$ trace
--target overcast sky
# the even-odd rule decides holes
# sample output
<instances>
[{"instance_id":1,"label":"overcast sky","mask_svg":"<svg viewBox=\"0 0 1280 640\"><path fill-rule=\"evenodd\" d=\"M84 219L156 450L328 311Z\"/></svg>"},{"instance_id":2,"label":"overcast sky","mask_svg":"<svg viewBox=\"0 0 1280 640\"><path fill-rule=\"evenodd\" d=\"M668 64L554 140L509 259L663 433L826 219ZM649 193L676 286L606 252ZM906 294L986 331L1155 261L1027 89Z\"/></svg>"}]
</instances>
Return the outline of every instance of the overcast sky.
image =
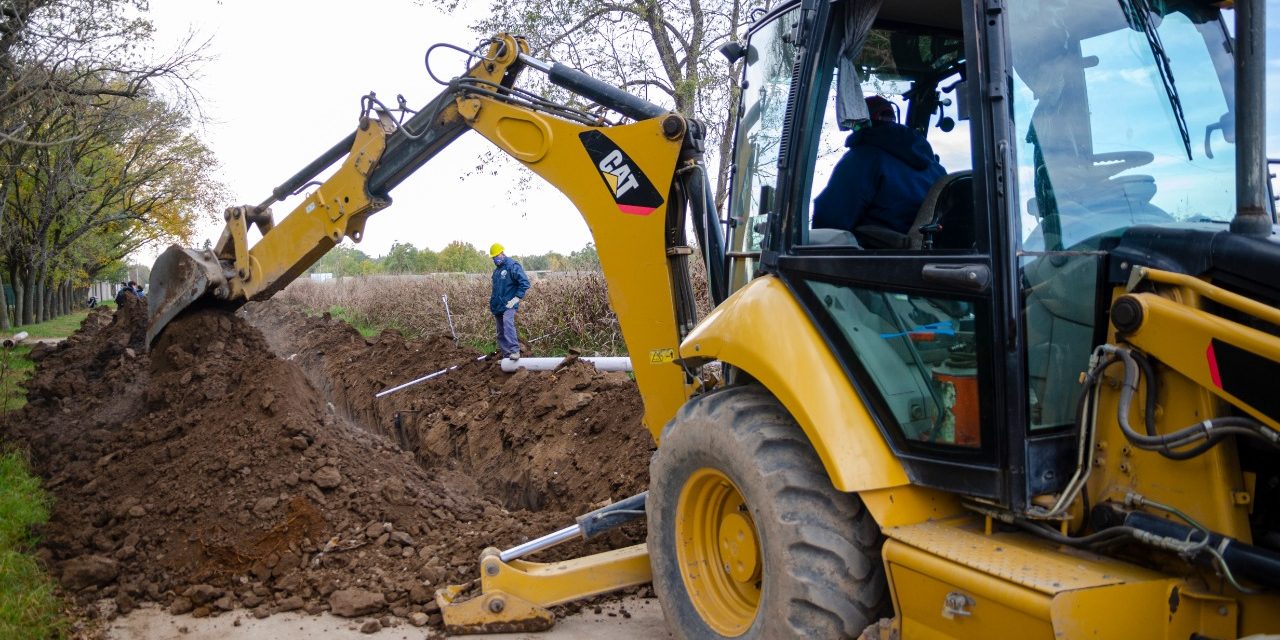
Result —
<instances>
[{"instance_id":1,"label":"overcast sky","mask_svg":"<svg viewBox=\"0 0 1280 640\"><path fill-rule=\"evenodd\" d=\"M447 41L469 48L481 38L467 29L477 13L446 15L431 6L418 6L411 0L314 0L307 2L267 0L151 0L158 49L164 50L194 31L199 40L211 39L208 52L214 59L203 66L196 84L209 120L203 136L221 162L221 175L233 198L227 205L259 203L276 186L356 127L360 97L372 90L389 105L402 93L416 109L442 89L424 72L423 55L430 44ZM383 255L395 241L404 241L438 250L455 239L483 248L500 241L514 254L535 254L553 250L568 253L591 241L590 233L575 208L560 193L536 177L517 187L520 174L533 175L509 162L475 171L482 153L492 145L470 132L393 191L394 205L370 218L360 248L371 255ZM1280 70L1280 10L1268 15L1268 127L1269 157L1280 157ZM450 78L463 70L460 56L441 50L431 60L438 76ZM278 221L296 204L297 198L272 208ZM217 237L221 221L201 229L199 239ZM138 259L147 264L162 247Z\"/></svg>"},{"instance_id":2,"label":"overcast sky","mask_svg":"<svg viewBox=\"0 0 1280 640\"><path fill-rule=\"evenodd\" d=\"M195 86L203 96L203 107L210 120L204 137L222 163L221 174L236 204L259 204L276 186L355 129L360 97L374 90L385 103L394 105L396 94L403 94L414 109L423 105L443 88L427 76L422 58L429 45L444 41L471 48L480 38L467 30L475 15L444 15L433 7L416 6L411 0L277 2L272 0L152 0L150 14L157 28L157 45L166 48L193 30L201 40L212 38L209 53L216 58L205 65ZM521 196L514 182L524 170L506 163L496 176L474 171L482 152L492 145L470 132L392 192L393 206L370 217L360 249L371 255L383 255L396 240L438 250L456 239L484 248L502 241L515 254L578 250L591 239L585 222L566 198L536 178ZM460 54L438 50L431 61L438 77L452 77L464 70ZM272 207L278 221L296 204L296 199ZM222 222L201 230L200 239L217 236ZM467 168L475 174L462 179Z\"/></svg>"}]
</instances>

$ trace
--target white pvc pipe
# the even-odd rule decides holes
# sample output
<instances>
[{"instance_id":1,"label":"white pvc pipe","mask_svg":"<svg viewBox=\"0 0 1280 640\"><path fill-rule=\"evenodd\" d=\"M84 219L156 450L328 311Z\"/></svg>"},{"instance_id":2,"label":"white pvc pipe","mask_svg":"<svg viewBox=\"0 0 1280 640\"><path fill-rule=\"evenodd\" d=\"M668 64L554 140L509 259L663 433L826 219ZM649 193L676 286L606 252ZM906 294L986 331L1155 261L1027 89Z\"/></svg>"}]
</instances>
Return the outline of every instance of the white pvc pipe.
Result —
<instances>
[{"instance_id":1,"label":"white pvc pipe","mask_svg":"<svg viewBox=\"0 0 1280 640\"><path fill-rule=\"evenodd\" d=\"M534 371L544 371L553 370L564 362L567 358L559 357L523 357L517 360L507 359L502 360L501 365L503 372L512 373L522 368ZM592 364L600 371L624 371L628 372L633 370L631 359L627 357L580 357L578 360Z\"/></svg>"},{"instance_id":2,"label":"white pvc pipe","mask_svg":"<svg viewBox=\"0 0 1280 640\"><path fill-rule=\"evenodd\" d=\"M4 340L2 344L6 347L12 347L26 340L29 336L28 332L23 331L13 335L12 337Z\"/></svg>"},{"instance_id":3,"label":"white pvc pipe","mask_svg":"<svg viewBox=\"0 0 1280 640\"><path fill-rule=\"evenodd\" d=\"M375 398L380 398L408 387L432 379L459 368L463 364L458 364L421 377L375 394ZM485 359L488 356L482 355L474 359L477 361Z\"/></svg>"}]
</instances>

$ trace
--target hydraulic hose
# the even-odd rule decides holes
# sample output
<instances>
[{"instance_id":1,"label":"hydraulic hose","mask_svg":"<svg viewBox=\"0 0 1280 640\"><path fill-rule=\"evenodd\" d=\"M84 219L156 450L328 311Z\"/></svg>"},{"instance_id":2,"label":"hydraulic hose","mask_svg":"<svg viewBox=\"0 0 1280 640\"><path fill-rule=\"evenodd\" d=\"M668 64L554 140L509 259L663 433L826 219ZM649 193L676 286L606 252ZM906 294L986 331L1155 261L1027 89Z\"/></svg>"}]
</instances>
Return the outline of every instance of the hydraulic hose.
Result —
<instances>
[{"instance_id":1,"label":"hydraulic hose","mask_svg":"<svg viewBox=\"0 0 1280 640\"><path fill-rule=\"evenodd\" d=\"M1129 415L1141 375L1142 367L1129 349L1110 345L1103 345L1098 348L1105 354L1119 359L1124 365L1124 372L1117 412L1117 421L1123 433L1130 442L1142 449L1159 451L1163 454L1174 453L1184 456L1201 453L1227 435L1239 435L1257 439L1275 446L1280 446L1280 436L1251 418L1239 416L1228 416L1208 419L1164 435L1156 434L1154 423L1154 394L1148 394L1148 410L1145 417L1147 434L1137 432L1129 423ZM1187 446L1202 440L1206 446L1183 452L1172 452L1174 448ZM1108 360L1099 365L1105 367L1114 361Z\"/></svg>"},{"instance_id":2,"label":"hydraulic hose","mask_svg":"<svg viewBox=\"0 0 1280 640\"><path fill-rule=\"evenodd\" d=\"M518 59L526 65L544 72L553 84L578 94L634 120L644 120L665 115L668 110L589 75L579 70L560 63L550 63L521 53Z\"/></svg>"}]
</instances>

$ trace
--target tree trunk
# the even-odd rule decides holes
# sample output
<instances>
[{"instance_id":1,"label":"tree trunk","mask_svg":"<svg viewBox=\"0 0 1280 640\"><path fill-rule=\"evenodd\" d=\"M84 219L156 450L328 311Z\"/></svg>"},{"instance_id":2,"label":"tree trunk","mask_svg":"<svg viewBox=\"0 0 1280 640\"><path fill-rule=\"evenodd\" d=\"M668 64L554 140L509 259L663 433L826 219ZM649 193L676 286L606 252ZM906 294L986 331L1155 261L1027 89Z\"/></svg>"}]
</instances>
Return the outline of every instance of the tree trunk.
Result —
<instances>
[{"instance_id":1,"label":"tree trunk","mask_svg":"<svg viewBox=\"0 0 1280 640\"><path fill-rule=\"evenodd\" d=\"M37 297L35 294L36 285L34 272L29 271L25 274L23 292L22 324L25 325L33 324L36 316L35 307L35 301Z\"/></svg>"},{"instance_id":2,"label":"tree trunk","mask_svg":"<svg viewBox=\"0 0 1280 640\"><path fill-rule=\"evenodd\" d=\"M49 320L49 311L48 302L49 298L48 283L46 275L46 267L41 267L39 270L35 280L36 286L36 300L34 314L37 322L44 322Z\"/></svg>"},{"instance_id":3,"label":"tree trunk","mask_svg":"<svg viewBox=\"0 0 1280 640\"><path fill-rule=\"evenodd\" d=\"M3 279L0 277L0 331L8 332L12 329L9 316L10 308L7 301L7 297L4 293L3 288Z\"/></svg>"},{"instance_id":4,"label":"tree trunk","mask_svg":"<svg viewBox=\"0 0 1280 640\"><path fill-rule=\"evenodd\" d=\"M19 274L19 270L16 265L11 265L9 274L11 284L14 290L14 305L13 322L14 326L20 326L23 324L22 317L25 306L23 298L24 294L24 288Z\"/></svg>"},{"instance_id":5,"label":"tree trunk","mask_svg":"<svg viewBox=\"0 0 1280 640\"><path fill-rule=\"evenodd\" d=\"M57 287L51 278L46 278L43 282L42 289L44 296L44 304L43 309L45 321L51 320L57 317L56 295L57 291Z\"/></svg>"},{"instance_id":6,"label":"tree trunk","mask_svg":"<svg viewBox=\"0 0 1280 640\"><path fill-rule=\"evenodd\" d=\"M48 320L47 313L47 285L43 277L35 279L35 305L33 315L37 324Z\"/></svg>"}]
</instances>

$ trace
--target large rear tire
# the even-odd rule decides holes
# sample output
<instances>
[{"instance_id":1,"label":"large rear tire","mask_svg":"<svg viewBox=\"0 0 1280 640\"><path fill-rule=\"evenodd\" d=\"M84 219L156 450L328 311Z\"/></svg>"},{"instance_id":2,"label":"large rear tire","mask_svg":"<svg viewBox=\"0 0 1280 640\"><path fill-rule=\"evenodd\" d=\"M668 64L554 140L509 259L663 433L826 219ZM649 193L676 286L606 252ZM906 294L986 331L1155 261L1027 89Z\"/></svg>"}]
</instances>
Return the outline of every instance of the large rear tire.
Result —
<instances>
[{"instance_id":1,"label":"large rear tire","mask_svg":"<svg viewBox=\"0 0 1280 640\"><path fill-rule=\"evenodd\" d=\"M653 570L653 583L670 628L679 638L853 638L889 610L888 594L880 552L882 538L877 526L857 496L834 489L817 456L795 421L767 390L745 385L706 395L688 402L669 424L651 466L651 482L648 500L648 542Z\"/></svg>"}]
</instances>

